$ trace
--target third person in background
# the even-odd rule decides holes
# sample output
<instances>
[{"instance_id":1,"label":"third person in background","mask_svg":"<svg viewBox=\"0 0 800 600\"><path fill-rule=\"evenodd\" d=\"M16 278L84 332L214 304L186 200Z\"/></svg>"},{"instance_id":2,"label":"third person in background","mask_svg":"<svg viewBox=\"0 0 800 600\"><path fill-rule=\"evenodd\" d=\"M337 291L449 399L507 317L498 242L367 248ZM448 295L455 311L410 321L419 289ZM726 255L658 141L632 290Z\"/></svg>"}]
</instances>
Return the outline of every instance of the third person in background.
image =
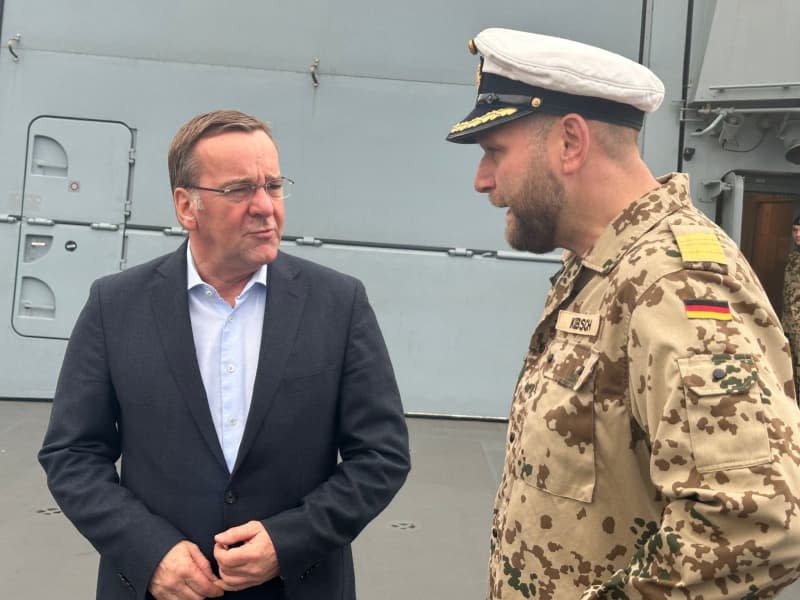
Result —
<instances>
[{"instance_id":1,"label":"third person in background","mask_svg":"<svg viewBox=\"0 0 800 600\"><path fill-rule=\"evenodd\" d=\"M790 345L793 360L794 376L796 392L800 389L800 216L794 219L792 223L792 234L793 248L788 257L784 273L783 294L783 307L782 324Z\"/></svg>"}]
</instances>

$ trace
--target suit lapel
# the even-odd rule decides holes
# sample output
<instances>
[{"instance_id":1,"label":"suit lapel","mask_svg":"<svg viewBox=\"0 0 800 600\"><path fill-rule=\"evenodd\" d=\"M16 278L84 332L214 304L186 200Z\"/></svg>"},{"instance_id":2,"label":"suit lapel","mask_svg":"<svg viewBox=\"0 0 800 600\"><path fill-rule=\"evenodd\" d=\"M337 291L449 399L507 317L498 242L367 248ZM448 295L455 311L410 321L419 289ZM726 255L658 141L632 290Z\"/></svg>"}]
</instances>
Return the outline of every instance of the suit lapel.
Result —
<instances>
[{"instance_id":1,"label":"suit lapel","mask_svg":"<svg viewBox=\"0 0 800 600\"><path fill-rule=\"evenodd\" d=\"M223 468L227 468L212 420L196 356L188 307L188 295L186 287L186 242L157 268L160 277L152 286L151 295L152 306L155 320L168 365L179 391L206 443Z\"/></svg>"},{"instance_id":2,"label":"suit lapel","mask_svg":"<svg viewBox=\"0 0 800 600\"><path fill-rule=\"evenodd\" d=\"M269 265L268 276L267 298L258 363L251 404L244 433L233 471L235 473L256 439L262 423L271 408L289 358L300 322L308 290L297 265L287 255L280 253L274 262Z\"/></svg>"}]
</instances>

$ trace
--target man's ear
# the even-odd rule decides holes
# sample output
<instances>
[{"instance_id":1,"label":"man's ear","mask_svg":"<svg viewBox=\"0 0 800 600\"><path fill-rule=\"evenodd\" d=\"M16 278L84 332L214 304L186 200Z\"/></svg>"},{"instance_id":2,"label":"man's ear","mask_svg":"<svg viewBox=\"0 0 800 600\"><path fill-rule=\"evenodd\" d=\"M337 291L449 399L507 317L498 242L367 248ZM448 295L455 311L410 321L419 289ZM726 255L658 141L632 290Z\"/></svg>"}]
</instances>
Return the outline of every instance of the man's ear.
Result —
<instances>
[{"instance_id":1,"label":"man's ear","mask_svg":"<svg viewBox=\"0 0 800 600\"><path fill-rule=\"evenodd\" d=\"M575 113L570 113L560 118L558 122L558 131L560 135L559 144L559 159L563 175L576 174L582 167L586 161L591 142L589 125L583 117Z\"/></svg>"},{"instance_id":2,"label":"man's ear","mask_svg":"<svg viewBox=\"0 0 800 600\"><path fill-rule=\"evenodd\" d=\"M197 204L187 189L180 187L176 187L173 193L173 198L176 215L178 221L183 228L187 230L191 230L196 229L197 225L196 216Z\"/></svg>"}]
</instances>

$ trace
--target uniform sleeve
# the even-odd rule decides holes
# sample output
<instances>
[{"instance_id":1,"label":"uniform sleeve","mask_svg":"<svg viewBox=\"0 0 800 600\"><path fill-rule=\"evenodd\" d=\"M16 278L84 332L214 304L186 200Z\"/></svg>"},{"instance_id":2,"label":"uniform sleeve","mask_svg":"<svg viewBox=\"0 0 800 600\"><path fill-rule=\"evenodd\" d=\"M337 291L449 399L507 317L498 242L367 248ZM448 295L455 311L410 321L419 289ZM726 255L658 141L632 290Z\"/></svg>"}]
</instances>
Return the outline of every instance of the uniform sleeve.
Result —
<instances>
[{"instance_id":1,"label":"uniform sleeve","mask_svg":"<svg viewBox=\"0 0 800 600\"><path fill-rule=\"evenodd\" d=\"M786 390L791 390L791 366L782 332L758 285L741 273L735 276L684 270L657 281L641 298L631 314L629 346L629 379L634 417L646 432L650 447L649 475L665 502L661 522L640 538L632 562L610 582L587 591L583 598L737 598L770 596L800 575L800 414ZM713 301L707 306L686 308L685 300Z\"/></svg>"}]
</instances>

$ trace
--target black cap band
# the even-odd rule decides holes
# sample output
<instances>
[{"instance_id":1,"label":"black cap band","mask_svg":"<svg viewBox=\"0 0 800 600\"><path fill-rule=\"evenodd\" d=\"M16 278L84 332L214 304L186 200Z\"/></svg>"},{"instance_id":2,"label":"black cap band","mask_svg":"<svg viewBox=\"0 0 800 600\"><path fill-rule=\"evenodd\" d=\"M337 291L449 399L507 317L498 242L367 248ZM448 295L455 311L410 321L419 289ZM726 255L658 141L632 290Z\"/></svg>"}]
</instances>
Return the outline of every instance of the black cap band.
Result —
<instances>
[{"instance_id":1,"label":"black cap band","mask_svg":"<svg viewBox=\"0 0 800 600\"><path fill-rule=\"evenodd\" d=\"M475 143L474 135L478 132L527 115L542 113L554 115L561 115L574 112L588 119L601 121L640 130L643 124L644 112L630 105L601 98L564 93L533 86L498 75L482 72L475 108L462 122L453 127L447 140L465 143ZM490 113L513 108L517 109L512 113L487 120L483 116Z\"/></svg>"}]
</instances>

